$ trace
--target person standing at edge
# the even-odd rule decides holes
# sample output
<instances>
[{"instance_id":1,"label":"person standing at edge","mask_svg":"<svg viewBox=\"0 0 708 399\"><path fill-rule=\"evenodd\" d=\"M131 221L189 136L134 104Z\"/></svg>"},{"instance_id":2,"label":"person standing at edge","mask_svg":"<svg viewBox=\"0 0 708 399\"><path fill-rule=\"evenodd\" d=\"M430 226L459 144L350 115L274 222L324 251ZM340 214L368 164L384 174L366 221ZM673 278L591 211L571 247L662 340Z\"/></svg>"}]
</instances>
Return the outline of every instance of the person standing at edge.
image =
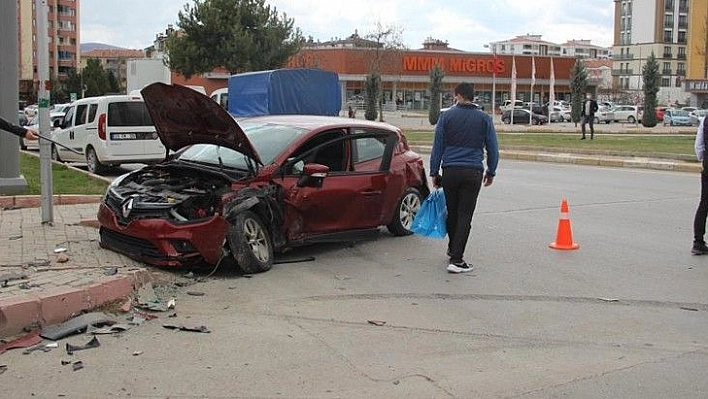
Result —
<instances>
[{"instance_id":1,"label":"person standing at edge","mask_svg":"<svg viewBox=\"0 0 708 399\"><path fill-rule=\"evenodd\" d=\"M38 138L37 132L32 129L13 124L4 119L5 118L0 117L0 130L4 130L8 132L12 133L20 137L23 137L29 140L37 140Z\"/></svg>"},{"instance_id":2,"label":"person standing at edge","mask_svg":"<svg viewBox=\"0 0 708 399\"><path fill-rule=\"evenodd\" d=\"M706 227L706 219L708 216L708 160L705 155L705 146L708 127L704 118L701 122L697 132L695 143L695 150L698 160L702 162L701 181L701 195L694 219L694 240L691 254L700 255L708 254L708 247L705 242L704 238Z\"/></svg>"},{"instance_id":3,"label":"person standing at edge","mask_svg":"<svg viewBox=\"0 0 708 399\"><path fill-rule=\"evenodd\" d=\"M477 108L472 102L474 95L473 85L461 82L454 90L454 95L457 105L442 113L436 126L430 161L430 175L436 188L442 187L446 196L447 216L446 224L449 240L448 248L449 264L446 269L452 273L462 273L471 271L473 266L466 263L463 257L471 228L471 224L481 186L490 186L493 182L499 158L497 137L491 117ZM487 169L486 174L483 163L485 148L487 153Z\"/></svg>"},{"instance_id":4,"label":"person standing at edge","mask_svg":"<svg viewBox=\"0 0 708 399\"><path fill-rule=\"evenodd\" d=\"M582 135L581 140L586 139L586 124L589 124L590 128L590 139L592 140L594 137L594 122L595 114L599 108L597 103L592 97L591 93L586 93L586 99L584 100L581 112L583 119L581 127Z\"/></svg>"}]
</instances>

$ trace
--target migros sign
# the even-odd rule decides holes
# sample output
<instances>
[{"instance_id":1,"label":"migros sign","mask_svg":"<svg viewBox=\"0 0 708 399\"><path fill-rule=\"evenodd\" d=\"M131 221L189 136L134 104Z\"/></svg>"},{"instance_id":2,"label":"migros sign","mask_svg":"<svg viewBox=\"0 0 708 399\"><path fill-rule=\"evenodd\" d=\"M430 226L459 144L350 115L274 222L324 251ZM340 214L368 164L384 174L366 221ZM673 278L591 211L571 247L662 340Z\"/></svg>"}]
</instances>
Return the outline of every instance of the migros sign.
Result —
<instances>
[{"instance_id":1,"label":"migros sign","mask_svg":"<svg viewBox=\"0 0 708 399\"><path fill-rule=\"evenodd\" d=\"M506 72L506 65L503 59L497 58L456 57L436 57L414 56L404 56L402 61L403 63L402 67L403 71L414 72L428 72L437 64L445 71L451 73L460 72L458 73L498 74L502 74Z\"/></svg>"}]
</instances>

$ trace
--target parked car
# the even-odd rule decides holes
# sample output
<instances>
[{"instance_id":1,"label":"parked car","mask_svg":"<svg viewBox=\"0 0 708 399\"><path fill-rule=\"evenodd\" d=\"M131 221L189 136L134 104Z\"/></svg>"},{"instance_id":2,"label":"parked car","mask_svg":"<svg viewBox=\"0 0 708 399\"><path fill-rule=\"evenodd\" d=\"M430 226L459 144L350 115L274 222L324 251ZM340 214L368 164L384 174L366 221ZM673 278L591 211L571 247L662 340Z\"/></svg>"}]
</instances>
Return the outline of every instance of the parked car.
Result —
<instances>
[{"instance_id":1,"label":"parked car","mask_svg":"<svg viewBox=\"0 0 708 399\"><path fill-rule=\"evenodd\" d=\"M614 122L623 122L634 123L641 122L643 114L643 106L627 105L619 105L612 109L614 116Z\"/></svg>"},{"instance_id":2,"label":"parked car","mask_svg":"<svg viewBox=\"0 0 708 399\"><path fill-rule=\"evenodd\" d=\"M665 127L667 125L672 126L691 126L691 120L688 112L682 109L669 108L665 111L664 116L663 123Z\"/></svg>"},{"instance_id":3,"label":"parked car","mask_svg":"<svg viewBox=\"0 0 708 399\"><path fill-rule=\"evenodd\" d=\"M24 138L20 138L20 148L23 150L39 150L39 140L28 140ZM55 125L57 122L62 120L65 114L61 112L55 112L51 111L50 114L50 128L53 132L58 129ZM28 127L37 131L39 131L39 121L37 117L31 120L26 122Z\"/></svg>"},{"instance_id":4,"label":"parked car","mask_svg":"<svg viewBox=\"0 0 708 399\"><path fill-rule=\"evenodd\" d=\"M698 108L690 106L685 106L687 107L682 107L681 110L683 110L687 112L688 113L690 113L698 109Z\"/></svg>"},{"instance_id":5,"label":"parked car","mask_svg":"<svg viewBox=\"0 0 708 399\"><path fill-rule=\"evenodd\" d=\"M529 124L531 117L532 119L532 124L536 125L548 123L548 117L537 113L533 113L533 116L531 116L531 112L527 109L515 109L513 116L513 124ZM512 119L511 111L503 111L501 121L506 124L510 124Z\"/></svg>"},{"instance_id":6,"label":"parked car","mask_svg":"<svg viewBox=\"0 0 708 399\"><path fill-rule=\"evenodd\" d=\"M550 122L563 122L566 120L564 115L565 115L566 110L563 108L559 106L554 106L547 116L549 117ZM567 119L570 120L570 118Z\"/></svg>"},{"instance_id":7,"label":"parked car","mask_svg":"<svg viewBox=\"0 0 708 399\"><path fill-rule=\"evenodd\" d=\"M699 126L702 119L704 119L707 115L708 117L708 110L704 109L698 109L688 114L692 125L693 126Z\"/></svg>"},{"instance_id":8,"label":"parked car","mask_svg":"<svg viewBox=\"0 0 708 399\"><path fill-rule=\"evenodd\" d=\"M52 138L59 143L78 151L79 155L60 146L53 146L52 153L53 160L86 162L88 170L92 173L100 174L110 165L117 166L123 163L152 163L162 161L167 151L158 138L142 97L130 95L113 95L80 99L70 105L63 120L55 126L62 128L52 133Z\"/></svg>"},{"instance_id":9,"label":"parked car","mask_svg":"<svg viewBox=\"0 0 708 399\"><path fill-rule=\"evenodd\" d=\"M217 264L230 255L245 273L264 272L272 267L275 252L310 243L369 239L378 236L381 224L396 236L409 235L413 219L429 190L422 157L411 150L400 129L387 124L347 118L299 115L269 115L236 120L224 109L208 97L183 87L154 83L141 90L163 146L176 152L165 160L119 177L110 185L98 212L101 246L150 264L164 266L187 266L197 263Z\"/></svg>"},{"instance_id":10,"label":"parked car","mask_svg":"<svg viewBox=\"0 0 708 399\"><path fill-rule=\"evenodd\" d=\"M663 122L665 111L670 108L669 107L663 106L657 106L655 109L655 113L657 121L659 122Z\"/></svg>"},{"instance_id":11,"label":"parked car","mask_svg":"<svg viewBox=\"0 0 708 399\"><path fill-rule=\"evenodd\" d=\"M608 124L615 119L613 109L605 106L601 106L595 114L594 123L598 124L602 122Z\"/></svg>"},{"instance_id":12,"label":"parked car","mask_svg":"<svg viewBox=\"0 0 708 399\"><path fill-rule=\"evenodd\" d=\"M512 107L512 101L510 100L505 100L503 104L500 108L502 111L506 111L511 109ZM523 108L524 106L524 102L520 100L515 100L514 107L515 108Z\"/></svg>"}]
</instances>

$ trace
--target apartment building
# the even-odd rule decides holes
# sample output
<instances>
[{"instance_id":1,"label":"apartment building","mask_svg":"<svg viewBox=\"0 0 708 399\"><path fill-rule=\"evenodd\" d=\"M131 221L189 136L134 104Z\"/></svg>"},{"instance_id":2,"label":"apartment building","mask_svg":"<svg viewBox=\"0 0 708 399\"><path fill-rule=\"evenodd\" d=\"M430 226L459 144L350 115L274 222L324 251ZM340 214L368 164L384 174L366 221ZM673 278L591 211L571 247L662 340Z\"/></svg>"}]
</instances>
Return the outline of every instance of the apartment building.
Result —
<instances>
[{"instance_id":1,"label":"apartment building","mask_svg":"<svg viewBox=\"0 0 708 399\"><path fill-rule=\"evenodd\" d=\"M708 55L707 33L708 17L708 0L614 0L615 6L613 61L613 78L615 87L627 91L641 92L643 88L642 69L652 52L659 62L660 84L658 99L661 104L688 104L696 106L708 106L708 76L706 70Z\"/></svg>"},{"instance_id":2,"label":"apartment building","mask_svg":"<svg viewBox=\"0 0 708 399\"><path fill-rule=\"evenodd\" d=\"M95 49L81 54L81 58L80 69L85 68L87 61L94 58L99 60L102 66L105 71L113 73L123 94L126 92L127 82L127 68L128 60L135 59L141 59L145 57L145 53L143 50L125 49Z\"/></svg>"},{"instance_id":3,"label":"apartment building","mask_svg":"<svg viewBox=\"0 0 708 399\"><path fill-rule=\"evenodd\" d=\"M47 0L48 9L49 64L50 78L60 80L66 77L69 71L77 69L80 61L80 31L79 27L80 15L80 0ZM37 91L37 40L35 0L16 0L18 9L18 26L19 30L18 39L19 48L20 94L20 99L33 99Z\"/></svg>"}]
</instances>

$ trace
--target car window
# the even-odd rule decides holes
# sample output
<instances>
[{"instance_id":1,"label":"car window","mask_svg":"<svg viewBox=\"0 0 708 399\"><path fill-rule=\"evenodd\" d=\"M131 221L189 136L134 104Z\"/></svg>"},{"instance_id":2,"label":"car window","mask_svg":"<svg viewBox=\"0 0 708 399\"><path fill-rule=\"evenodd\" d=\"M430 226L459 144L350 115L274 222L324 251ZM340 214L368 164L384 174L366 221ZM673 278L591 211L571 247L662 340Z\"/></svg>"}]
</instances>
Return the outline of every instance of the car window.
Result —
<instances>
[{"instance_id":1,"label":"car window","mask_svg":"<svg viewBox=\"0 0 708 399\"><path fill-rule=\"evenodd\" d=\"M74 126L78 126L82 125L86 123L86 119L88 106L87 104L81 104L76 107L76 116Z\"/></svg>"},{"instance_id":2,"label":"car window","mask_svg":"<svg viewBox=\"0 0 708 399\"><path fill-rule=\"evenodd\" d=\"M144 126L152 126L153 123L144 102L140 101L126 101L122 102L112 102L108 104L108 109L107 126L123 127Z\"/></svg>"},{"instance_id":3,"label":"car window","mask_svg":"<svg viewBox=\"0 0 708 399\"><path fill-rule=\"evenodd\" d=\"M76 107L72 106L70 107L69 107L64 117L62 124L62 128L66 128L74 125L72 120L74 115L75 108Z\"/></svg>"},{"instance_id":4,"label":"car window","mask_svg":"<svg viewBox=\"0 0 708 399\"><path fill-rule=\"evenodd\" d=\"M263 122L258 122L240 121L239 124L255 149L258 153L262 162L266 165L272 163L275 158L289 147L294 141L307 132L307 130L302 128L288 125Z\"/></svg>"},{"instance_id":5,"label":"car window","mask_svg":"<svg viewBox=\"0 0 708 399\"><path fill-rule=\"evenodd\" d=\"M316 163L330 167L330 172L342 172L349 169L349 164L347 160L346 142L337 139L345 136L346 132L341 129L336 129L319 133L305 142L287 158L292 161L299 160L303 162L291 162L289 167L286 168L286 173L291 174L296 174L300 173L304 164L311 163Z\"/></svg>"},{"instance_id":6,"label":"car window","mask_svg":"<svg viewBox=\"0 0 708 399\"><path fill-rule=\"evenodd\" d=\"M88 114L88 118L87 122L90 123L91 123L95 121L95 117L97 112L98 104L90 104Z\"/></svg>"}]
</instances>

